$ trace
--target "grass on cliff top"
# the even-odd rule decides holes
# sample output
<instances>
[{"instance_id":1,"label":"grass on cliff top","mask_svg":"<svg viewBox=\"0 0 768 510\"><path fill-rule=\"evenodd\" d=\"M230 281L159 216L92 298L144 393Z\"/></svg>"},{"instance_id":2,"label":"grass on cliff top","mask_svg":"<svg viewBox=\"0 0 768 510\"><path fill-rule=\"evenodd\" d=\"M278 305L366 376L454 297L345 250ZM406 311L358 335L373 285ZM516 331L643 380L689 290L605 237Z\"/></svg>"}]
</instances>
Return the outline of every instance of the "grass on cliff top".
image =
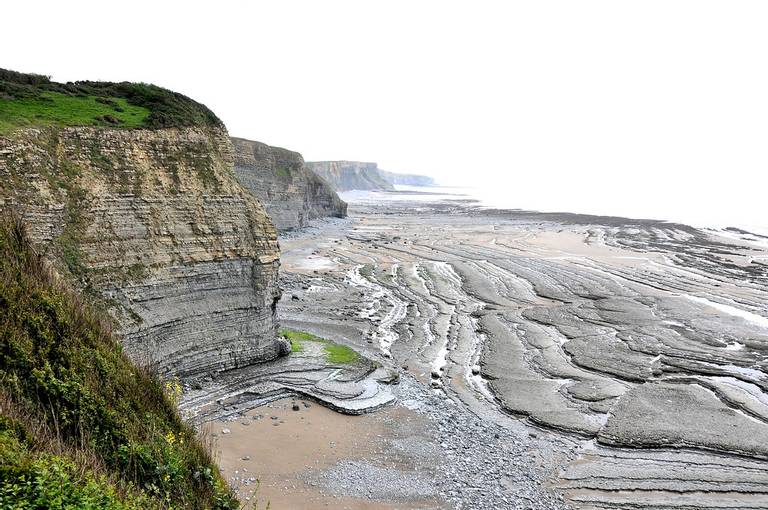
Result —
<instances>
[{"instance_id":1,"label":"grass on cliff top","mask_svg":"<svg viewBox=\"0 0 768 510\"><path fill-rule=\"evenodd\" d=\"M308 342L314 342L323 344L327 362L334 364L347 364L357 360L358 354L353 350L346 346L334 343L330 341L306 332L289 329L280 329L280 335L289 340L291 344L291 348L292 352L302 352L304 349L303 343Z\"/></svg>"},{"instance_id":2,"label":"grass on cliff top","mask_svg":"<svg viewBox=\"0 0 768 510\"><path fill-rule=\"evenodd\" d=\"M50 125L63 126L78 126L99 125L129 128L138 128L143 126L151 111L146 108L129 104L126 99L118 98L107 100L93 96L72 96L55 92L44 92L36 96L12 100L0 99L0 133L23 127Z\"/></svg>"},{"instance_id":3,"label":"grass on cliff top","mask_svg":"<svg viewBox=\"0 0 768 510\"><path fill-rule=\"evenodd\" d=\"M18 219L0 218L0 398L0 508L29 509L157 509L180 508L203 509L232 509L240 507L222 478L207 449L179 415L175 403L181 390L178 384L164 383L149 371L135 366L124 354L108 323L61 280L32 248Z\"/></svg>"},{"instance_id":4,"label":"grass on cliff top","mask_svg":"<svg viewBox=\"0 0 768 510\"><path fill-rule=\"evenodd\" d=\"M0 133L8 132L21 127L40 126L106 126L124 128L146 128L155 129L173 127L206 126L223 127L222 122L206 107L181 94L149 84L123 82L119 83L86 81L63 83L54 82L45 76L0 69Z\"/></svg>"}]
</instances>

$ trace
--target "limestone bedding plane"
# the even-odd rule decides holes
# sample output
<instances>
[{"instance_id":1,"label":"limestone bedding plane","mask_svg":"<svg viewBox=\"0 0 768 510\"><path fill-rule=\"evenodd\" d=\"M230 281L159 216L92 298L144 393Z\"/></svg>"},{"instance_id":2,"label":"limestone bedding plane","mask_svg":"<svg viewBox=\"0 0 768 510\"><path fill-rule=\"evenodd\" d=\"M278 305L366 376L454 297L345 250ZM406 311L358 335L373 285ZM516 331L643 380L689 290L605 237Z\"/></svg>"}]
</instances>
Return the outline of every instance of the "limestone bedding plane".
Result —
<instances>
[{"instance_id":1,"label":"limestone bedding plane","mask_svg":"<svg viewBox=\"0 0 768 510\"><path fill-rule=\"evenodd\" d=\"M0 138L0 204L22 216L40 250L56 261L61 270L78 280L82 287L104 296L118 322L127 352L140 362L156 363L162 371L193 378L274 358L287 351L285 342L277 339L275 310L280 294L278 283L279 250L274 225L256 198L238 183L233 172L233 147L225 130L216 126L146 130L74 127L19 130Z\"/></svg>"},{"instance_id":2,"label":"limestone bedding plane","mask_svg":"<svg viewBox=\"0 0 768 510\"><path fill-rule=\"evenodd\" d=\"M561 464L553 463L550 485L576 508L646 508L650 509L737 508L768 509L768 276L768 246L763 238L739 231L708 231L665 222L574 215L485 210L458 203L388 200L383 195L350 203L350 223L283 243L285 295L278 308L283 319L354 346L371 357L403 368L439 393L489 420L517 416L538 436L542 428L575 445Z\"/></svg>"}]
</instances>

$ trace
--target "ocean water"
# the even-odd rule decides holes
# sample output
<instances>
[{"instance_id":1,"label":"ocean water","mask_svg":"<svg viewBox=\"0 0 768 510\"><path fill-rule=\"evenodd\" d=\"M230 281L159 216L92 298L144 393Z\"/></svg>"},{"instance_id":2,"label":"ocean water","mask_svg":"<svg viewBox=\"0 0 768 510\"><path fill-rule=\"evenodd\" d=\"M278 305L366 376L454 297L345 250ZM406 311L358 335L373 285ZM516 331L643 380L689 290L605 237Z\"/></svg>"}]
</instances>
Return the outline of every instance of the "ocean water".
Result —
<instances>
[{"instance_id":1,"label":"ocean water","mask_svg":"<svg viewBox=\"0 0 768 510\"><path fill-rule=\"evenodd\" d=\"M700 228L719 230L732 227L768 237L768 199L765 204L766 214L755 213L754 209L761 209L761 203L747 211L743 212L724 203L714 204L707 207L697 207L687 202L684 197L674 203L654 201L588 200L580 201L578 196L566 198L554 196L550 197L525 197L513 190L485 188L438 186L425 187L396 185L396 189L405 193L389 193L380 196L390 200L414 200L413 192L427 193L417 197L423 201L456 200L474 200L476 204L484 207L504 209L521 209L545 212L563 212L615 216L642 219L651 219L681 223ZM370 192L355 191L344 193L342 197L347 200L357 200L372 196Z\"/></svg>"}]
</instances>

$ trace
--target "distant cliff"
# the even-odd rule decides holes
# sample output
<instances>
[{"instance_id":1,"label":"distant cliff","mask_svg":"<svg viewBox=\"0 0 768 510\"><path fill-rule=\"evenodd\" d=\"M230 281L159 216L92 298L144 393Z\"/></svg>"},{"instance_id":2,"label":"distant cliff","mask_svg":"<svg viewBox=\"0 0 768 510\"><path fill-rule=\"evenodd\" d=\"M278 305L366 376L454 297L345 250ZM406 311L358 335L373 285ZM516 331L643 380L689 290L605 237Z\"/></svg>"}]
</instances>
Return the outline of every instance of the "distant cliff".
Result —
<instances>
[{"instance_id":1,"label":"distant cliff","mask_svg":"<svg viewBox=\"0 0 768 510\"><path fill-rule=\"evenodd\" d=\"M232 138L235 152L235 173L241 184L258 198L266 209L278 230L289 230L305 226L310 219L322 217L346 217L347 205L325 181L306 167L303 158L299 153L240 138Z\"/></svg>"},{"instance_id":2,"label":"distant cliff","mask_svg":"<svg viewBox=\"0 0 768 510\"><path fill-rule=\"evenodd\" d=\"M394 186L381 175L376 163L347 161L327 161L323 162L306 162L308 168L328 182L333 189L340 192L352 190L394 190Z\"/></svg>"},{"instance_id":3,"label":"distant cliff","mask_svg":"<svg viewBox=\"0 0 768 510\"><path fill-rule=\"evenodd\" d=\"M435 186L435 182L433 178L427 176L415 174L405 174L390 172L379 170L379 172L384 179L388 182L395 185L399 185L420 186L424 187Z\"/></svg>"},{"instance_id":4,"label":"distant cliff","mask_svg":"<svg viewBox=\"0 0 768 510\"><path fill-rule=\"evenodd\" d=\"M434 182L432 178L426 176L411 174L401 174L380 170L376 163L368 162L340 161L326 161L322 162L306 162L307 167L328 182L334 190L339 192L357 190L392 191L395 184L419 186L433 186Z\"/></svg>"}]
</instances>

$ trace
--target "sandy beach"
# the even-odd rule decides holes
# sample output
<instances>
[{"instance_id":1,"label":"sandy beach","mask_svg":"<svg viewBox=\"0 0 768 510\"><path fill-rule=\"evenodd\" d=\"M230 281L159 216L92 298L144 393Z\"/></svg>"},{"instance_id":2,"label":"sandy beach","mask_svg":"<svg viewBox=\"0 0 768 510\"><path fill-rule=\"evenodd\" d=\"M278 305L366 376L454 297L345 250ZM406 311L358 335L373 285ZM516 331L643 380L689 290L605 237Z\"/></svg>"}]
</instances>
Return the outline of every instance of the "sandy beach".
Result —
<instances>
[{"instance_id":1,"label":"sandy beach","mask_svg":"<svg viewBox=\"0 0 768 510\"><path fill-rule=\"evenodd\" d=\"M420 423L415 413L402 408L388 408L377 413L350 417L303 400L282 399L256 409L233 421L218 421L210 423L224 475L238 481L238 492L242 500L249 502L249 508L264 508L268 502L271 508L294 508L323 509L328 508L374 510L414 508L445 508L435 501L413 499L384 501L363 497L336 496L323 490L322 472L341 462L354 462L373 457L381 458L384 466L404 472L409 476L418 474L418 466L406 456L391 448L390 441L405 438L420 439ZM367 486L366 480L360 479L349 489L353 492L363 494L372 489ZM292 410L295 402L299 411Z\"/></svg>"}]
</instances>

